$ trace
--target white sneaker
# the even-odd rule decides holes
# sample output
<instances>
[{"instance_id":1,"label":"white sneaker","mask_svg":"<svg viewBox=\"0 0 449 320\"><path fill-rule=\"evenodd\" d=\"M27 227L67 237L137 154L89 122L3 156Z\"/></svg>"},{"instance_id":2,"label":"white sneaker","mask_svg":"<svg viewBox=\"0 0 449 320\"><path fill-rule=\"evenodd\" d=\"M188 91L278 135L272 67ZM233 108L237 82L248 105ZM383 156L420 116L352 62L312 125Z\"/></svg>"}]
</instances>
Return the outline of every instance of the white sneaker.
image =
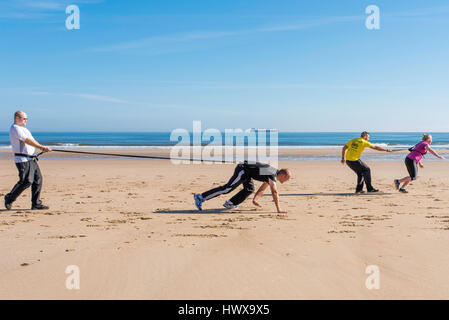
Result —
<instances>
[{"instance_id":1,"label":"white sneaker","mask_svg":"<svg viewBox=\"0 0 449 320\"><path fill-rule=\"evenodd\" d=\"M239 207L235 205L229 200L228 200L222 205L227 209L235 209Z\"/></svg>"}]
</instances>

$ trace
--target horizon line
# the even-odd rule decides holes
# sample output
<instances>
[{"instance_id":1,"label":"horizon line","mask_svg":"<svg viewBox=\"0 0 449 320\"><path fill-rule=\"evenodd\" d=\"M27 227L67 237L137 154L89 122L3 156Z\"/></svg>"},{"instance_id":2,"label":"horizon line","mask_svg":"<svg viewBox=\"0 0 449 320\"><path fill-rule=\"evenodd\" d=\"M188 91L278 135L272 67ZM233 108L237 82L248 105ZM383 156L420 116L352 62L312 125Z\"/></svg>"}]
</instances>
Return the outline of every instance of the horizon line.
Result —
<instances>
[{"instance_id":1,"label":"horizon line","mask_svg":"<svg viewBox=\"0 0 449 320\"><path fill-rule=\"evenodd\" d=\"M140 131L103 131L97 130L75 131L47 131L33 130L34 133L170 133L175 130L182 129L185 128L177 128L170 130L162 130ZM285 131L278 129L273 128L269 130L280 132L278 133L352 133L362 133L363 131L307 131L285 130ZM449 133L449 131L435 131L431 130L423 131L381 131L371 130L370 133L408 133L413 134L417 133L419 134L432 132L435 133ZM224 129L220 129L220 131L229 130L246 130L248 129L234 128L226 128ZM0 134L9 134L9 131L0 131ZM216 129L214 128L207 128L206 130L210 129ZM204 132L205 130L203 130L200 132ZM188 131L190 133L194 131Z\"/></svg>"}]
</instances>

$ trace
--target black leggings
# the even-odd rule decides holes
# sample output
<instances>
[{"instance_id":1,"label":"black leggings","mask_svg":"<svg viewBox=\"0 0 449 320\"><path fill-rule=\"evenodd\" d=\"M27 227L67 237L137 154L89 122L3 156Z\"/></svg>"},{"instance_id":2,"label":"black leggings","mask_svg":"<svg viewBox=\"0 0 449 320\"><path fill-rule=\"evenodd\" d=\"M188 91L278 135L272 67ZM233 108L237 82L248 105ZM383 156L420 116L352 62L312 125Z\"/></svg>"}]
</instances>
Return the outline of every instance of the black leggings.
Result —
<instances>
[{"instance_id":1,"label":"black leggings","mask_svg":"<svg viewBox=\"0 0 449 320\"><path fill-rule=\"evenodd\" d=\"M407 169L412 180L416 180L418 175L418 167L417 163L413 160L407 157L406 156L405 163Z\"/></svg>"},{"instance_id":2,"label":"black leggings","mask_svg":"<svg viewBox=\"0 0 449 320\"><path fill-rule=\"evenodd\" d=\"M354 161L349 161L347 160L346 162L349 167L356 173L358 178L357 181L356 192L359 192L363 190L364 183L365 185L366 183L367 190L370 191L374 189L371 183L371 173L370 169L364 162L360 160Z\"/></svg>"}]
</instances>

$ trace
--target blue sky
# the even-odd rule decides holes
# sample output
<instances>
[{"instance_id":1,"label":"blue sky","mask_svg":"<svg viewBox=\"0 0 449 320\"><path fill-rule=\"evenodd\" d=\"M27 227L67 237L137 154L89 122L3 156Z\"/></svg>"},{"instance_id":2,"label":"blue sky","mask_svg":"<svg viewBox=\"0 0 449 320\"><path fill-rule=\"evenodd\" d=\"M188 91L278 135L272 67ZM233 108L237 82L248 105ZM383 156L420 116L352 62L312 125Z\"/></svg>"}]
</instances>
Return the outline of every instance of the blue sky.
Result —
<instances>
[{"instance_id":1,"label":"blue sky","mask_svg":"<svg viewBox=\"0 0 449 320\"><path fill-rule=\"evenodd\" d=\"M449 2L430 0L426 1L290 0L209 1L163 0L128 1L120 0L10 0L0 2L0 129L5 132L11 123L12 113L19 108L28 112L30 129L38 131L157 131L192 127L192 120L201 120L204 128L237 128L266 127L292 131L449 131L449 40ZM81 30L67 30L65 7L70 4L78 4L81 14ZM381 30L365 29L365 8L372 3L380 8Z\"/></svg>"}]
</instances>

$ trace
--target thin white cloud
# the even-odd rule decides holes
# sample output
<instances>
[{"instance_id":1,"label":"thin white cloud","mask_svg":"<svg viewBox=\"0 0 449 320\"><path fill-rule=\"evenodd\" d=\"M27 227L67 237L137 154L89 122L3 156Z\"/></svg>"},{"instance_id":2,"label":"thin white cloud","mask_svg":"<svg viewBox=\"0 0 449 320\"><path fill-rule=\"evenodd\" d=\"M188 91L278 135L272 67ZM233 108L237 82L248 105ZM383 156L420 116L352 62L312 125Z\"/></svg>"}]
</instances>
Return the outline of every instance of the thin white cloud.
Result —
<instances>
[{"instance_id":1,"label":"thin white cloud","mask_svg":"<svg viewBox=\"0 0 449 320\"><path fill-rule=\"evenodd\" d=\"M44 96L45 95L56 95L69 96L83 99L96 101L113 103L120 104L132 104L136 102L133 102L118 98L96 94L84 93L54 93L46 91L33 91L28 94Z\"/></svg>"},{"instance_id":2,"label":"thin white cloud","mask_svg":"<svg viewBox=\"0 0 449 320\"><path fill-rule=\"evenodd\" d=\"M225 37L233 36L244 33L242 31L230 32L216 31L218 32L200 32L196 31L194 32L173 34L160 36L156 36L127 42L123 42L116 44L99 47L88 49L88 51L99 52L107 52L118 51L141 48L150 48L154 49L157 48L160 50L162 46L167 48L169 53L170 51L169 46L175 43L180 43L198 40L215 39ZM164 49L162 52L166 52Z\"/></svg>"},{"instance_id":3,"label":"thin white cloud","mask_svg":"<svg viewBox=\"0 0 449 320\"><path fill-rule=\"evenodd\" d=\"M121 104L132 104L132 102L125 100L112 97L95 94L88 94L82 93L78 94L70 93L64 93L64 95L69 96L77 97L80 98L90 100L105 102Z\"/></svg>"},{"instance_id":4,"label":"thin white cloud","mask_svg":"<svg viewBox=\"0 0 449 320\"><path fill-rule=\"evenodd\" d=\"M386 13L385 16L388 17L396 18L407 17L431 17L441 15L445 15L449 13L449 7L447 4L446 6L432 7L428 8L424 8L407 11L395 13Z\"/></svg>"},{"instance_id":5,"label":"thin white cloud","mask_svg":"<svg viewBox=\"0 0 449 320\"><path fill-rule=\"evenodd\" d=\"M84 93L59 93L44 91L33 91L24 93L39 96L59 96L72 97L86 100L102 102L118 104L124 104L131 105L134 107L141 107L148 108L148 107L160 109L171 109L175 110L188 109L192 109L192 106L176 104L165 104L155 103L148 101L131 101L115 97L107 96L98 94Z\"/></svg>"},{"instance_id":6,"label":"thin white cloud","mask_svg":"<svg viewBox=\"0 0 449 320\"><path fill-rule=\"evenodd\" d=\"M364 21L367 15L361 15L357 16L349 16L319 17L305 19L295 23L266 26L261 26L250 29L237 30L195 31L173 34L160 35L151 37L91 48L86 50L96 52L107 52L124 51L134 49L144 49L150 54L159 54L190 50L192 48L186 48L185 44L190 42L213 39L216 39L269 32L282 32L295 31L332 24L359 21ZM449 6L443 6L439 7L425 8L411 11L392 13L381 13L384 17L400 19L401 18L414 18L432 17L449 11Z\"/></svg>"},{"instance_id":7,"label":"thin white cloud","mask_svg":"<svg viewBox=\"0 0 449 320\"><path fill-rule=\"evenodd\" d=\"M124 100L124 99L96 94L84 93L59 93L44 91L23 91L22 94L29 94L39 96L58 96L73 97L86 100L104 102L118 104L127 104L131 108L138 108L146 110L150 108L154 110L169 110L174 111L187 110L191 110L195 108L197 110L207 112L212 112L209 106L205 107L188 105L168 103L155 103L151 101L146 100L134 101Z\"/></svg>"},{"instance_id":8,"label":"thin white cloud","mask_svg":"<svg viewBox=\"0 0 449 320\"><path fill-rule=\"evenodd\" d=\"M50 93L45 91L34 91L36 92L31 92L32 95L50 95Z\"/></svg>"},{"instance_id":9,"label":"thin white cloud","mask_svg":"<svg viewBox=\"0 0 449 320\"><path fill-rule=\"evenodd\" d=\"M359 16L338 16L322 18L307 19L300 21L296 23L284 24L270 26L260 27L254 30L256 32L271 32L294 31L299 30L336 23L340 23L356 21L362 21L365 17L361 15Z\"/></svg>"},{"instance_id":10,"label":"thin white cloud","mask_svg":"<svg viewBox=\"0 0 449 320\"><path fill-rule=\"evenodd\" d=\"M24 7L40 10L60 10L64 8L64 3L60 2L48 1L33 1L24 3Z\"/></svg>"},{"instance_id":11,"label":"thin white cloud","mask_svg":"<svg viewBox=\"0 0 449 320\"><path fill-rule=\"evenodd\" d=\"M362 20L364 16L343 16L339 17L317 18L295 23L264 26L249 29L226 31L194 31L183 33L170 34L150 37L121 43L97 47L88 49L88 51L99 52L106 52L121 51L142 48L154 50L157 52L172 52L177 49L169 48L175 44L212 39L217 39L227 37L231 37L269 32L280 32L295 31L329 24ZM165 51L162 47L168 48Z\"/></svg>"},{"instance_id":12,"label":"thin white cloud","mask_svg":"<svg viewBox=\"0 0 449 320\"><path fill-rule=\"evenodd\" d=\"M275 90L302 89L347 90L381 90L406 89L411 87L406 86L390 85L380 86L377 84L372 85L368 84L361 85L347 84L327 84L293 83L225 83L213 82L191 81L181 82L183 81L161 81L150 84L151 86L158 87L179 87L197 89L206 89L229 90L242 90L265 89L269 90L271 89Z\"/></svg>"},{"instance_id":13,"label":"thin white cloud","mask_svg":"<svg viewBox=\"0 0 449 320\"><path fill-rule=\"evenodd\" d=\"M99 3L105 1L103 0L46 0L42 0L38 1L34 0L14 0L10 2L13 7L25 9L23 8L29 8L37 10L42 10L46 11L50 10L60 10L65 8L69 5L73 4L77 5L86 4L94 4Z\"/></svg>"},{"instance_id":14,"label":"thin white cloud","mask_svg":"<svg viewBox=\"0 0 449 320\"><path fill-rule=\"evenodd\" d=\"M88 4L97 4L106 0L75 0L77 1L69 0L9 0L9 1L0 1L0 19L17 20L15 19L24 20L46 20L64 11L67 6L71 4L81 5ZM45 22L51 22L50 20Z\"/></svg>"}]
</instances>

